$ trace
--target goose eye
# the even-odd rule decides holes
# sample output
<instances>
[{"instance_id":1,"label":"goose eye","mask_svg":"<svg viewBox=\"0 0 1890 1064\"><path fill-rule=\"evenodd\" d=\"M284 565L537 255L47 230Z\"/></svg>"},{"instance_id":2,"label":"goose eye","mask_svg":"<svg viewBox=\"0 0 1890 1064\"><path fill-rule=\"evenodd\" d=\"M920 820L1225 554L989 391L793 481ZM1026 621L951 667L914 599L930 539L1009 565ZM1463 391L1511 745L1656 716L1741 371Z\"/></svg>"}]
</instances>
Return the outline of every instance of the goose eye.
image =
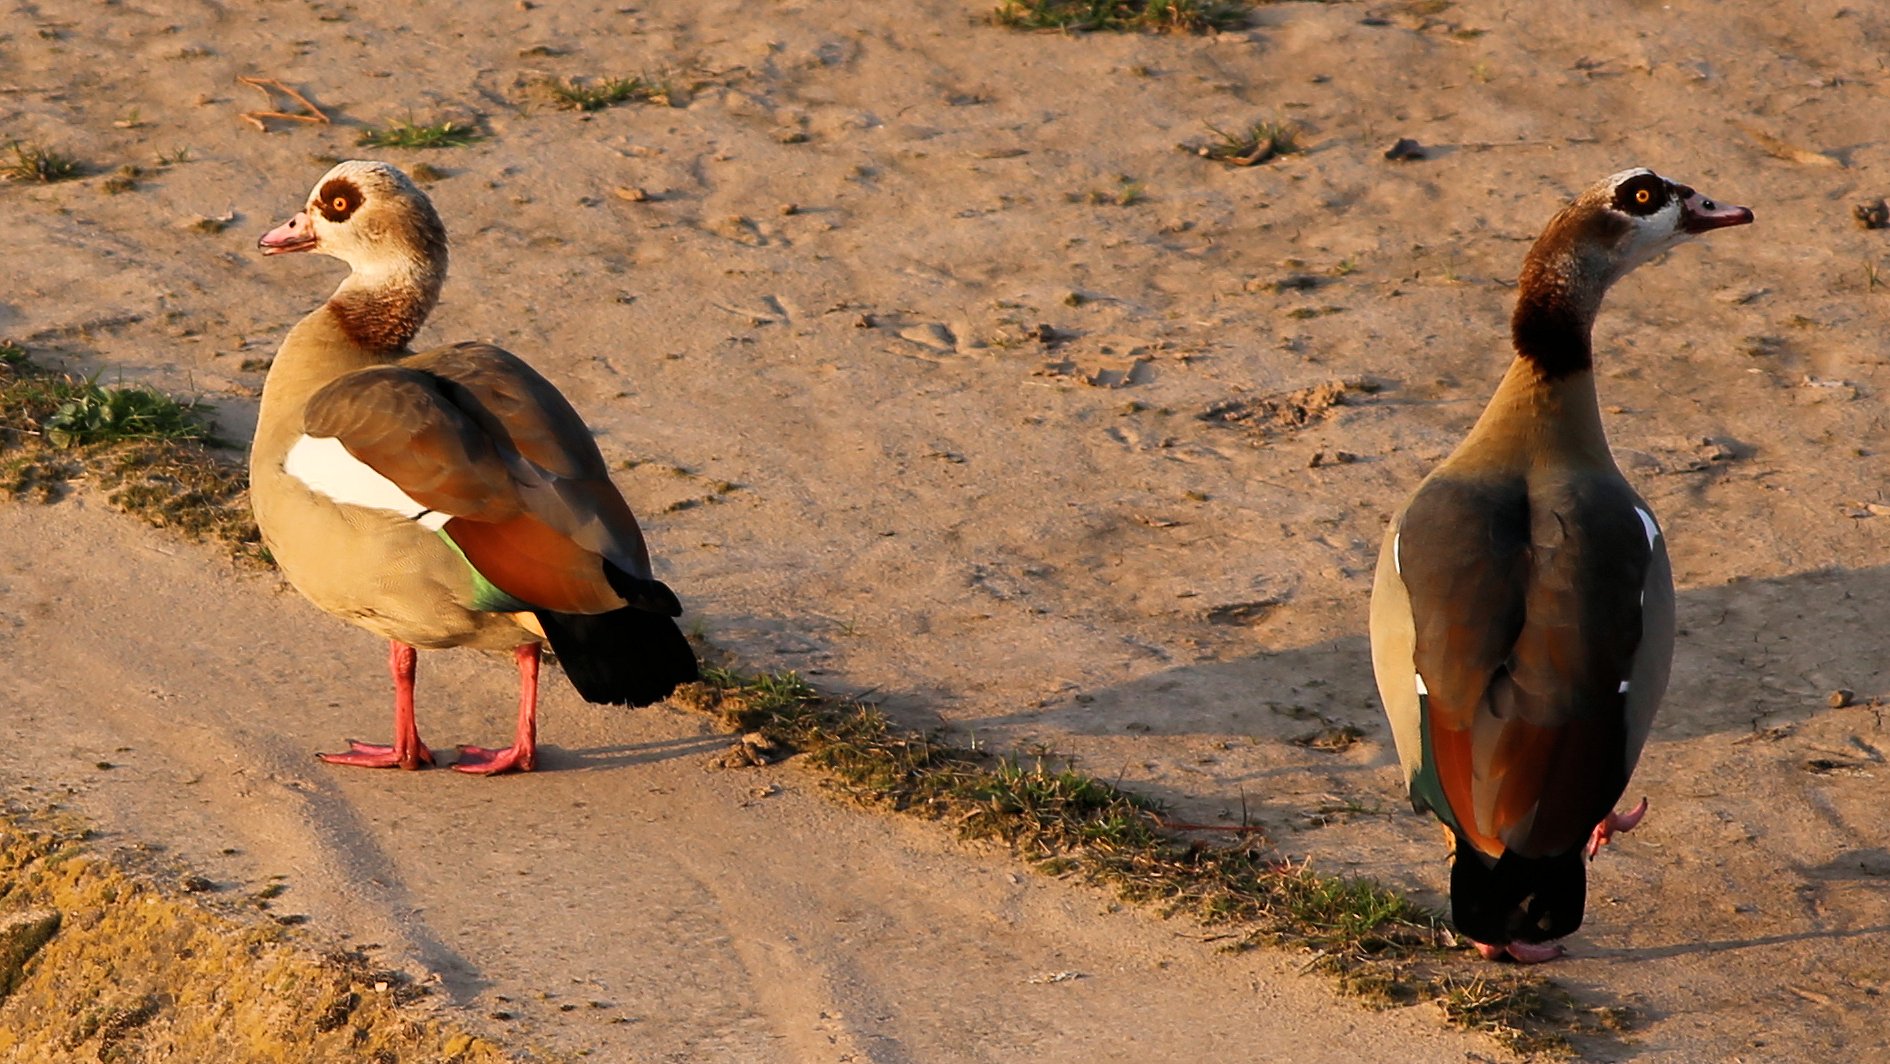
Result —
<instances>
[{"instance_id":1,"label":"goose eye","mask_svg":"<svg viewBox=\"0 0 1890 1064\"><path fill-rule=\"evenodd\" d=\"M1624 182L1616 189L1612 204L1615 209L1637 217L1649 217L1661 210L1668 204L1673 193L1664 179L1650 173L1640 173Z\"/></svg>"},{"instance_id":2,"label":"goose eye","mask_svg":"<svg viewBox=\"0 0 1890 1064\"><path fill-rule=\"evenodd\" d=\"M362 205L363 197L358 187L345 178L337 178L330 181L321 188L315 203L326 220L335 223L345 222L353 212Z\"/></svg>"},{"instance_id":3,"label":"goose eye","mask_svg":"<svg viewBox=\"0 0 1890 1064\"><path fill-rule=\"evenodd\" d=\"M346 211L347 203L346 197L338 196L332 200L332 207L337 211ZM1643 191L1641 194L1642 202L1645 202L1645 198L1647 194Z\"/></svg>"}]
</instances>

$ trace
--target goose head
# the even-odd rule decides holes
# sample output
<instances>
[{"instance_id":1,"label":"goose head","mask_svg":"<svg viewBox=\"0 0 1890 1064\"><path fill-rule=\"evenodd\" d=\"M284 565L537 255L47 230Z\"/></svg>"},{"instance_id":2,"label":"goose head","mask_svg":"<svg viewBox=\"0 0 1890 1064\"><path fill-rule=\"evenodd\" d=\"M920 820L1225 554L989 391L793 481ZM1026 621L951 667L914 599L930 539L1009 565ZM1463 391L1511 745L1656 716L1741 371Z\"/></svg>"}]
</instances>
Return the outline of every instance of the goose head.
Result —
<instances>
[{"instance_id":1,"label":"goose head","mask_svg":"<svg viewBox=\"0 0 1890 1064\"><path fill-rule=\"evenodd\" d=\"M1513 330L1519 351L1563 362L1564 355L1580 353L1576 363L1586 366L1589 329L1608 288L1632 270L1693 237L1717 229L1750 224L1755 216L1749 208L1716 202L1692 188L1642 167L1620 171L1589 187L1551 220L1527 255L1519 281L1518 305Z\"/></svg>"},{"instance_id":2,"label":"goose head","mask_svg":"<svg viewBox=\"0 0 1890 1064\"><path fill-rule=\"evenodd\" d=\"M397 168L381 162L353 160L337 164L314 185L300 211L259 238L258 246L266 256L311 251L343 260L352 271L327 304L353 332L352 323L366 323L360 339L378 347L402 347L432 309L444 279L448 256L445 230L428 197Z\"/></svg>"}]
</instances>

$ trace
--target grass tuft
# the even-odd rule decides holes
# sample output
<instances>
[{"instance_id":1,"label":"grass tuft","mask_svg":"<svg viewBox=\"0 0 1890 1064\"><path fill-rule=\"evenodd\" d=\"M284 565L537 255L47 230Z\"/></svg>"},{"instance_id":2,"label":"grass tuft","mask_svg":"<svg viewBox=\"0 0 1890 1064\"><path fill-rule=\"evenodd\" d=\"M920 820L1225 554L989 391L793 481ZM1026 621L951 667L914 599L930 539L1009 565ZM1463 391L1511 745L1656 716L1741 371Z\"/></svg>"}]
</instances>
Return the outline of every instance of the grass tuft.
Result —
<instances>
[{"instance_id":1,"label":"grass tuft","mask_svg":"<svg viewBox=\"0 0 1890 1064\"><path fill-rule=\"evenodd\" d=\"M805 758L830 788L858 803L951 822L965 838L1001 841L1046 874L1074 876L1110 887L1122 898L1223 929L1217 936L1236 950L1267 943L1304 950L1349 993L1379 1004L1437 1003L1449 1022L1486 1032L1523 1052L1556 1051L1570 1032L1597 1033L1621 1027L1618 1011L1583 1009L1551 982L1533 973L1485 975L1482 960L1469 960L1438 914L1369 879L1330 875L1279 854L1249 832L1238 845L1217 845L1164 826L1157 804L1048 757L999 757L942 743L934 736L901 730L873 706L825 699L795 673L746 675L726 668L705 668L703 682L678 690L676 700L740 732L753 732Z\"/></svg>"},{"instance_id":2,"label":"grass tuft","mask_svg":"<svg viewBox=\"0 0 1890 1064\"><path fill-rule=\"evenodd\" d=\"M1002 0L988 18L997 25L1018 29L1035 30L1152 32L1201 34L1247 27L1252 5L1246 0Z\"/></svg>"},{"instance_id":3,"label":"grass tuft","mask_svg":"<svg viewBox=\"0 0 1890 1064\"><path fill-rule=\"evenodd\" d=\"M593 112L626 102L652 103L667 107L674 106L675 92L667 82L639 76L628 78L608 78L590 82L575 78L562 79L548 78L542 84L557 106L570 110Z\"/></svg>"},{"instance_id":4,"label":"grass tuft","mask_svg":"<svg viewBox=\"0 0 1890 1064\"><path fill-rule=\"evenodd\" d=\"M139 178L145 176L142 167L129 164L121 167L103 182L102 189L107 195L115 195L137 190Z\"/></svg>"},{"instance_id":5,"label":"grass tuft","mask_svg":"<svg viewBox=\"0 0 1890 1064\"><path fill-rule=\"evenodd\" d=\"M73 158L50 148L39 145L28 145L15 141L9 145L12 161L0 162L0 177L10 181L50 183L72 179L83 176L84 167Z\"/></svg>"},{"instance_id":6,"label":"grass tuft","mask_svg":"<svg viewBox=\"0 0 1890 1064\"><path fill-rule=\"evenodd\" d=\"M246 480L241 466L215 453L223 444L205 419L208 407L195 401L182 401L142 387L104 387L94 379L52 372L35 364L21 345L0 342L0 496L52 502L65 495L71 483L82 478L104 490L109 503L153 525L172 528L194 539L220 541L236 558L260 558L259 536L244 500Z\"/></svg>"},{"instance_id":7,"label":"grass tuft","mask_svg":"<svg viewBox=\"0 0 1890 1064\"><path fill-rule=\"evenodd\" d=\"M1452 974L1440 980L1439 993L1432 999L1446 1022L1453 1026L1486 1032L1517 1053L1529 1057L1569 1057L1575 1052L1569 1038L1571 1034L1601 1035L1626 1029L1633 1017L1627 1009L1616 1006L1584 1006L1552 980L1506 972L1498 974Z\"/></svg>"},{"instance_id":8,"label":"grass tuft","mask_svg":"<svg viewBox=\"0 0 1890 1064\"><path fill-rule=\"evenodd\" d=\"M181 401L141 387L108 387L99 385L95 378L80 378L67 375L20 374L8 383L5 393L9 409L17 402L21 411L38 424L38 431L47 444L64 449L100 443L146 440L211 440L213 433L200 414L208 408L194 401Z\"/></svg>"},{"instance_id":9,"label":"grass tuft","mask_svg":"<svg viewBox=\"0 0 1890 1064\"><path fill-rule=\"evenodd\" d=\"M1200 157L1234 166L1246 167L1260 164L1280 156L1299 153L1304 149L1299 141L1299 128L1291 122L1262 120L1235 131L1224 130L1211 125L1207 127L1214 139L1191 148Z\"/></svg>"},{"instance_id":10,"label":"grass tuft","mask_svg":"<svg viewBox=\"0 0 1890 1064\"><path fill-rule=\"evenodd\" d=\"M433 123L418 123L411 116L403 120L397 120L382 128L370 128L363 131L357 141L358 145L379 148L435 149L464 146L484 139L485 135L471 124L446 120Z\"/></svg>"}]
</instances>

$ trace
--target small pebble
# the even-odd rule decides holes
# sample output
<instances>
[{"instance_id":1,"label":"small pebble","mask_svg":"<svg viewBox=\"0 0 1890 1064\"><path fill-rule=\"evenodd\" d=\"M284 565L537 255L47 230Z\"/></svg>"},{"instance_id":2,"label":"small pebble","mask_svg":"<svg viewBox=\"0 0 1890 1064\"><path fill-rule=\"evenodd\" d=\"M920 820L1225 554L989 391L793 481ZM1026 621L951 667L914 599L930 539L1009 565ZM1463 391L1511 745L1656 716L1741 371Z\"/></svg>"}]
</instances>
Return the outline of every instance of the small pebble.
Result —
<instances>
[{"instance_id":1,"label":"small pebble","mask_svg":"<svg viewBox=\"0 0 1890 1064\"><path fill-rule=\"evenodd\" d=\"M1838 689L1829 693L1826 700L1829 707L1834 708L1844 708L1853 704L1855 696L1854 692L1848 689Z\"/></svg>"}]
</instances>

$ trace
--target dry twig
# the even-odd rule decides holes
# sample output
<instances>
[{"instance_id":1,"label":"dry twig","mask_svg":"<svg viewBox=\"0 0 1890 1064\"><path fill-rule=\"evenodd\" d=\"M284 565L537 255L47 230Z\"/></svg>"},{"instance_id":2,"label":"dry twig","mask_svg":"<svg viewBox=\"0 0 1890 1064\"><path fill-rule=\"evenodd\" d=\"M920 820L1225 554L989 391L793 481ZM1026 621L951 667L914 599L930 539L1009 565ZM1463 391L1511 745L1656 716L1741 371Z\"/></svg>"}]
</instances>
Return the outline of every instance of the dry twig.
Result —
<instances>
[{"instance_id":1,"label":"dry twig","mask_svg":"<svg viewBox=\"0 0 1890 1064\"><path fill-rule=\"evenodd\" d=\"M264 94L267 102L272 108L276 102L275 92L280 92L304 108L306 113L293 113L276 109L241 112L238 117L254 126L258 131L269 132L265 120L270 118L313 124L329 124L330 119L322 110L293 88L276 79L251 76L238 76L237 81L253 87Z\"/></svg>"}]
</instances>

